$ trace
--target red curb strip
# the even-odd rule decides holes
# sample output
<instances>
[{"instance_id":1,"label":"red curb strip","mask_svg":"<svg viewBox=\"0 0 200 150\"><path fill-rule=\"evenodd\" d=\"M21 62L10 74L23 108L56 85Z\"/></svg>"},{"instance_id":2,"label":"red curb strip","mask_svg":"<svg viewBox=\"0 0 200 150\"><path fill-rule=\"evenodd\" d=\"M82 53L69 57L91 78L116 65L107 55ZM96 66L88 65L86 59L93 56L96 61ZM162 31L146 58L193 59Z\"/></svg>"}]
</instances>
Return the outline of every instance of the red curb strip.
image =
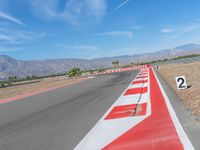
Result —
<instances>
[{"instance_id":1,"label":"red curb strip","mask_svg":"<svg viewBox=\"0 0 200 150\"><path fill-rule=\"evenodd\" d=\"M132 84L138 84L147 83L148 82L147 78L146 80L143 80L133 81Z\"/></svg>"},{"instance_id":2,"label":"red curb strip","mask_svg":"<svg viewBox=\"0 0 200 150\"><path fill-rule=\"evenodd\" d=\"M140 109L138 110L136 110L137 106L137 104L132 104L119 106L115 106L107 116L105 119L105 120L112 119L122 118L135 116L139 116L147 114L146 113L146 109L147 105L145 102L144 104L140 104Z\"/></svg>"},{"instance_id":3,"label":"red curb strip","mask_svg":"<svg viewBox=\"0 0 200 150\"><path fill-rule=\"evenodd\" d=\"M184 149L189 150L195 150L186 135L168 99L154 73L151 67L144 70L148 71L147 84L142 84L144 80L133 80L129 86L99 121L92 129L81 141L76 147L75 150L95 149L112 150L130 150L134 149L143 150L180 150ZM143 68L139 73L143 72ZM139 84L133 84L134 82Z\"/></svg>"},{"instance_id":4,"label":"red curb strip","mask_svg":"<svg viewBox=\"0 0 200 150\"><path fill-rule=\"evenodd\" d=\"M143 65L131 67L124 68L112 70L108 70L103 72L98 73L95 75L102 74L106 74L119 72L130 71L132 70L145 68L149 66L148 63L147 65ZM145 72L146 72L146 71L145 70Z\"/></svg>"},{"instance_id":5,"label":"red curb strip","mask_svg":"<svg viewBox=\"0 0 200 150\"><path fill-rule=\"evenodd\" d=\"M126 149L157 150L161 150L159 149L166 150L177 150L188 149L185 147L189 144L187 143L181 143L181 141L174 124L171 117L163 96L157 81L153 73L152 69L150 69L150 84L151 88L150 97L151 101L152 113L150 116L140 123L119 137L111 143L102 149L104 150L111 149L128 150ZM193 149L192 144L191 146L189 142L190 147L191 148L187 150L191 150Z\"/></svg>"},{"instance_id":6,"label":"red curb strip","mask_svg":"<svg viewBox=\"0 0 200 150\"><path fill-rule=\"evenodd\" d=\"M141 88L133 88L129 89L125 92L124 96L129 95L139 94L143 94L146 93L148 88L147 87L143 87Z\"/></svg>"},{"instance_id":7,"label":"red curb strip","mask_svg":"<svg viewBox=\"0 0 200 150\"><path fill-rule=\"evenodd\" d=\"M147 78L149 76L137 76L136 79Z\"/></svg>"},{"instance_id":8,"label":"red curb strip","mask_svg":"<svg viewBox=\"0 0 200 150\"><path fill-rule=\"evenodd\" d=\"M141 80L135 80L136 78L130 83L128 87L104 115L91 130L81 141L76 147L75 150L86 150L101 149L113 141L122 134L130 129L135 126L146 118L151 114L150 106L149 93L149 80L143 80L147 83L143 84L133 84L134 81L142 81ZM147 75L149 75L148 68L146 69L141 69L146 71ZM140 71L138 74L141 73Z\"/></svg>"}]
</instances>

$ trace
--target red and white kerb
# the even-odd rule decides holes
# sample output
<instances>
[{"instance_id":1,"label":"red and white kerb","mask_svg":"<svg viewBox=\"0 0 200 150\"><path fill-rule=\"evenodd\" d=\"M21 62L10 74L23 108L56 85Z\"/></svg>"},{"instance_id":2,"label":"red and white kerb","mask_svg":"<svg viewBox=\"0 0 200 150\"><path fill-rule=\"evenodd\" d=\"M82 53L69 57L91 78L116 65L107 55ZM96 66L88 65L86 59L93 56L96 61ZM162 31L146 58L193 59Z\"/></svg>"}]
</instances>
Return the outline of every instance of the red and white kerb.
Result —
<instances>
[{"instance_id":1,"label":"red and white kerb","mask_svg":"<svg viewBox=\"0 0 200 150\"><path fill-rule=\"evenodd\" d=\"M185 149L192 150L194 149L192 145L187 137L174 112L168 99L167 99L165 93L163 97L163 89L160 88L161 84L157 80L152 68L147 67L140 70L136 77L122 94L105 114L91 130L81 141L76 147L75 150L98 150L102 149L105 150L109 149L120 150L138 149L145 150L160 150L162 147L162 150L174 150Z\"/></svg>"},{"instance_id":2,"label":"red and white kerb","mask_svg":"<svg viewBox=\"0 0 200 150\"><path fill-rule=\"evenodd\" d=\"M147 63L146 65L142 65L130 67L117 69L113 69L107 70L103 72L97 73L98 74L106 74L120 72L131 71L132 70L145 68L149 66Z\"/></svg>"}]
</instances>

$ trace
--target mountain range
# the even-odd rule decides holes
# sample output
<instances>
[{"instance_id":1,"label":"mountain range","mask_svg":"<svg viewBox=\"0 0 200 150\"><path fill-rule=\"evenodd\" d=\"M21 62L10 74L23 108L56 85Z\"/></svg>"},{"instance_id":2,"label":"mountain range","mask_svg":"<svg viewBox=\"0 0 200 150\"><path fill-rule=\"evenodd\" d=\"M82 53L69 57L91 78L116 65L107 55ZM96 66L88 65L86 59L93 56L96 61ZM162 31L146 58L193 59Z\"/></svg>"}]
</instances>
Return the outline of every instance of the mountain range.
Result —
<instances>
[{"instance_id":1,"label":"mountain range","mask_svg":"<svg viewBox=\"0 0 200 150\"><path fill-rule=\"evenodd\" d=\"M183 45L170 49L161 50L156 52L132 55L126 55L113 57L109 57L90 59L57 59L35 60L29 60L25 61L17 60L8 56L4 55L0 55L0 80L2 80L6 79L10 76L16 76L19 78L23 78L23 77L35 75L36 76L41 76L62 73L64 73L74 67L77 67L81 69L94 69L108 67L112 65L112 61L117 60L122 64L130 64L132 61L133 63L144 62L168 58L173 58L179 56L194 54L200 54L200 44L194 44L190 43L192 44L187 44Z\"/></svg>"}]
</instances>

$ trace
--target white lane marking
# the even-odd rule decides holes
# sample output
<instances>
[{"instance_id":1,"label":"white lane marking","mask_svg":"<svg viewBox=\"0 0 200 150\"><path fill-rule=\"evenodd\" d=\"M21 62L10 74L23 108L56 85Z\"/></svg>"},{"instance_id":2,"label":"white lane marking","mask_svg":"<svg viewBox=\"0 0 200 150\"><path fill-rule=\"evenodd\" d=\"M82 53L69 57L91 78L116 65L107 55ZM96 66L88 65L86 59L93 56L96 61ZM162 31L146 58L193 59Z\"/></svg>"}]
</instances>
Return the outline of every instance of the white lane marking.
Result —
<instances>
[{"instance_id":1,"label":"white lane marking","mask_svg":"<svg viewBox=\"0 0 200 150\"><path fill-rule=\"evenodd\" d=\"M144 83L136 84L132 84L128 87L131 88L136 88L147 87L148 86L148 82Z\"/></svg>"},{"instance_id":2,"label":"white lane marking","mask_svg":"<svg viewBox=\"0 0 200 150\"><path fill-rule=\"evenodd\" d=\"M140 99L140 100L139 104L146 103L148 99L148 93L143 93L145 94L139 94L124 96L120 96L118 100L115 104L115 106L120 105L137 104L139 99Z\"/></svg>"},{"instance_id":3,"label":"white lane marking","mask_svg":"<svg viewBox=\"0 0 200 150\"><path fill-rule=\"evenodd\" d=\"M144 78L137 78L136 80L136 77L133 81L134 83L134 81L147 80L150 78L148 77Z\"/></svg>"},{"instance_id":4,"label":"white lane marking","mask_svg":"<svg viewBox=\"0 0 200 150\"><path fill-rule=\"evenodd\" d=\"M129 95L125 96L121 95L118 99L114 105L117 106L117 105L128 104L136 104L140 96L140 94L136 94L132 95Z\"/></svg>"},{"instance_id":5,"label":"white lane marking","mask_svg":"<svg viewBox=\"0 0 200 150\"><path fill-rule=\"evenodd\" d=\"M149 116L147 115L143 116L141 116L129 117L117 119L107 120L101 121L101 123L97 124L84 138L77 146L75 149L76 150L99 150L101 149L123 134L142 121Z\"/></svg>"},{"instance_id":6,"label":"white lane marking","mask_svg":"<svg viewBox=\"0 0 200 150\"><path fill-rule=\"evenodd\" d=\"M162 86L159 80L158 79L156 74L154 70L153 71L153 72L155 76L161 90L162 94L164 98L168 109L174 125L175 125L176 130L180 139L182 144L184 145L184 149L189 150L194 150L194 148L186 134L177 116L176 115L176 114L171 104L169 99Z\"/></svg>"}]
</instances>

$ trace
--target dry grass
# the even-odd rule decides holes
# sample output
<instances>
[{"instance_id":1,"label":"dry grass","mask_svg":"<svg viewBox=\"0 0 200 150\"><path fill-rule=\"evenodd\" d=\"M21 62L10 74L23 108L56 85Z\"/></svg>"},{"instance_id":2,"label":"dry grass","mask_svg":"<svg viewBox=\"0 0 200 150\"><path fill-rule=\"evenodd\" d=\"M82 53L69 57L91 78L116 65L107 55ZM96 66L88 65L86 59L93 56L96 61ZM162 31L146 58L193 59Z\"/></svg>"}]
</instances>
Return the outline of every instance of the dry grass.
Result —
<instances>
[{"instance_id":1,"label":"dry grass","mask_svg":"<svg viewBox=\"0 0 200 150\"><path fill-rule=\"evenodd\" d=\"M88 78L77 78L71 79L56 77L52 78L47 78L42 80L41 82L33 83L22 85L15 86L3 88L0 89L0 99L2 99L16 96L29 93L40 91L51 88L58 86L67 85L65 86L70 85L87 79Z\"/></svg>"},{"instance_id":2,"label":"dry grass","mask_svg":"<svg viewBox=\"0 0 200 150\"><path fill-rule=\"evenodd\" d=\"M179 96L183 103L191 109L192 113L196 115L200 115L200 62L191 62L193 63L181 64L172 64L162 65L159 72L168 83L176 92ZM191 87L185 90L178 90L176 86L175 78L176 76L180 76L183 75L186 77L186 81L188 85L191 85Z\"/></svg>"}]
</instances>

